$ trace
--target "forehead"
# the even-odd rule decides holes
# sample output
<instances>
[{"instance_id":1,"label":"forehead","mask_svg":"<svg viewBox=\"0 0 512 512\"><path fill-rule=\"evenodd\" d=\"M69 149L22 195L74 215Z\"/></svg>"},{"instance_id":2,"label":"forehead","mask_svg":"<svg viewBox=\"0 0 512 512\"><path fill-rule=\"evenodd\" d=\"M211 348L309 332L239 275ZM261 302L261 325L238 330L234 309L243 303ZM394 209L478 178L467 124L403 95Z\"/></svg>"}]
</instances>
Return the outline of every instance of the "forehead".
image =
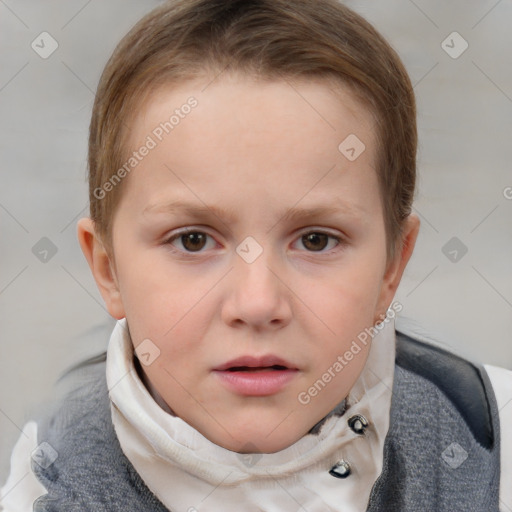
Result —
<instances>
[{"instance_id":1,"label":"forehead","mask_svg":"<svg viewBox=\"0 0 512 512\"><path fill-rule=\"evenodd\" d=\"M264 195L268 204L274 199L292 204L298 201L324 201L329 196L336 195L347 208L366 210L374 208L376 202L368 203L367 198L376 199L376 144L373 115L348 88L329 80L265 80L238 74L225 73L218 76L197 78L175 86L162 87L153 93L135 118L131 127L130 150L135 151L151 139L155 145L130 175L125 193L145 209L172 194L199 201L199 191L221 204L237 190L247 199L232 206L254 206L258 193Z\"/></svg>"}]
</instances>

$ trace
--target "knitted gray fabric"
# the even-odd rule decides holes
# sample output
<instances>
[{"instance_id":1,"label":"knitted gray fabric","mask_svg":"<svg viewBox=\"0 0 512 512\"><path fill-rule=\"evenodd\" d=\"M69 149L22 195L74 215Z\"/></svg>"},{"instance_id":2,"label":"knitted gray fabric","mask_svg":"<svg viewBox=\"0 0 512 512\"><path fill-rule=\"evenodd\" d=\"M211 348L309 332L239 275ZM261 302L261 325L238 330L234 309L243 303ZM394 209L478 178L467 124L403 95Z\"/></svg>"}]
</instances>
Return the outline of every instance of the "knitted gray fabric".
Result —
<instances>
[{"instance_id":1,"label":"knitted gray fabric","mask_svg":"<svg viewBox=\"0 0 512 512\"><path fill-rule=\"evenodd\" d=\"M110 403L106 381L105 361L103 357L103 361L88 365L69 376L73 378L74 387L72 391L64 395L44 421L38 424L38 442L46 442L58 452L58 458L45 469L36 462L32 460L32 469L49 493L35 501L33 511L38 512L70 512L87 511L96 512L111 511L164 512L168 510L149 490L122 451L111 421Z\"/></svg>"},{"instance_id":2,"label":"knitted gray fabric","mask_svg":"<svg viewBox=\"0 0 512 512\"><path fill-rule=\"evenodd\" d=\"M444 394L429 381L396 365L395 376L397 384L393 389L390 429L385 441L383 470L371 493L368 512L397 511L417 512L436 511L499 512L499 486L500 470L499 443L495 441L490 451L479 444L458 412ZM498 428L498 411L494 399L491 407L496 437ZM467 458L459 465L467 453Z\"/></svg>"},{"instance_id":3,"label":"knitted gray fabric","mask_svg":"<svg viewBox=\"0 0 512 512\"><path fill-rule=\"evenodd\" d=\"M428 512L433 511L498 512L500 467L498 410L490 382L483 368L397 333L397 353L391 410L390 429L385 441L383 471L372 490L367 512ZM74 381L73 390L62 394L44 420L39 422L38 441L47 443L57 451L59 457L50 464L32 462L32 469L49 494L36 500L34 507L35 512L116 511L159 512L168 510L151 492L122 452L112 424L105 374L105 358L101 357L70 373ZM343 486L348 480L333 478L333 484ZM484 409L472 408L473 403L483 405Z\"/></svg>"}]
</instances>

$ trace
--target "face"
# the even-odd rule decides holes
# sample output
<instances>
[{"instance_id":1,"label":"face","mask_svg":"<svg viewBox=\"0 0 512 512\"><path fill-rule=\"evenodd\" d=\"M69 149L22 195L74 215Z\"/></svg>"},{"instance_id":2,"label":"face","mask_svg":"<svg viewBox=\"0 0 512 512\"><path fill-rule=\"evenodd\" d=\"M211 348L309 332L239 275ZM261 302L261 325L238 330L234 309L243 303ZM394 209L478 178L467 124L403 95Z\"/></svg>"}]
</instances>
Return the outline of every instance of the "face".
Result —
<instances>
[{"instance_id":1,"label":"face","mask_svg":"<svg viewBox=\"0 0 512 512\"><path fill-rule=\"evenodd\" d=\"M344 354L358 334L376 322L390 304L405 262L387 263L385 228L376 172L376 144L373 117L347 90L335 91L325 82L262 81L244 76L223 74L215 80L203 78L155 93L133 125L131 144L133 150L154 144L129 172L113 225L113 247L115 262L111 287L96 278L112 316L126 317L134 347L148 339L161 353L144 369L151 383L173 411L211 441L233 451L274 452L293 444L344 399L364 367L370 346L364 347L318 394L307 401L299 398ZM171 130L162 126L178 108Z\"/></svg>"}]
</instances>

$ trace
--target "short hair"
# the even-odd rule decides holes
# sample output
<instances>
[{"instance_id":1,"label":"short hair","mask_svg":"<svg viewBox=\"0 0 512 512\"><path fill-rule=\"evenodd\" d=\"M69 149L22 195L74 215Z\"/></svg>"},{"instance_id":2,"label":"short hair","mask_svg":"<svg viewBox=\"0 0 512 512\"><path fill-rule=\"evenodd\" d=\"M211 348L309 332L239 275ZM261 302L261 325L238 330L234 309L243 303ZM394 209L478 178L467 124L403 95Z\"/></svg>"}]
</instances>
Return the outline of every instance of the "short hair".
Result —
<instances>
[{"instance_id":1,"label":"short hair","mask_svg":"<svg viewBox=\"0 0 512 512\"><path fill-rule=\"evenodd\" d=\"M386 233L388 259L392 258L400 242L405 219L410 214L415 191L417 138L415 97L411 81L397 53L369 22L336 0L171 0L156 8L140 20L119 43L106 65L99 82L90 125L88 159L90 214L98 234L108 251L112 251L112 223L124 187L122 182L109 187L108 193L102 188L126 161L130 124L152 92L165 85L176 84L205 75L206 71L218 73L225 70L238 71L269 79L287 78L332 79L350 89L375 118L377 147L376 162Z\"/></svg>"}]
</instances>

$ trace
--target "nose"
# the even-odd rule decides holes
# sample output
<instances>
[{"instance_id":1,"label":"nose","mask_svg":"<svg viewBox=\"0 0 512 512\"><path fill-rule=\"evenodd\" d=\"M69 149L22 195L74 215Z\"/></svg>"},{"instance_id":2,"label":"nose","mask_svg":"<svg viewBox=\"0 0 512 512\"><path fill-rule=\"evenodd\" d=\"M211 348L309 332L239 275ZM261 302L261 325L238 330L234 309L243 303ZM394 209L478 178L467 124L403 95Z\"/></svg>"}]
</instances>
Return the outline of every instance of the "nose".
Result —
<instances>
[{"instance_id":1,"label":"nose","mask_svg":"<svg viewBox=\"0 0 512 512\"><path fill-rule=\"evenodd\" d=\"M234 254L234 269L229 273L227 294L222 309L222 316L225 323L233 327L247 326L257 330L269 329L274 330L280 329L290 323L292 317L291 296L291 291L286 285L286 277L282 268L277 262L276 258L272 258L269 250L265 249L254 261L246 260L238 254Z\"/></svg>"}]
</instances>

